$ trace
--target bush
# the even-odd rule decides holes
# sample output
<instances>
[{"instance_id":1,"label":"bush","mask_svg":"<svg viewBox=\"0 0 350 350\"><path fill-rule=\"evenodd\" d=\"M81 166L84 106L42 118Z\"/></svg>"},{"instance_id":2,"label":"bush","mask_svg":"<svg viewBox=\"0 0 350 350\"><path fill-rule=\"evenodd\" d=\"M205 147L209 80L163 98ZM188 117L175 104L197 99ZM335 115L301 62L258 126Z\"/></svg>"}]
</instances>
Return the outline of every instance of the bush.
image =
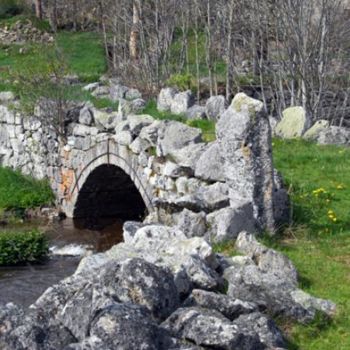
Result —
<instances>
[{"instance_id":1,"label":"bush","mask_svg":"<svg viewBox=\"0 0 350 350\"><path fill-rule=\"evenodd\" d=\"M22 264L28 262L34 262L39 260L43 258L47 255L48 251L48 243L43 233L36 231L32 231L28 232L6 232L0 233L0 265L5 266L18 264Z\"/></svg>"},{"instance_id":2,"label":"bush","mask_svg":"<svg viewBox=\"0 0 350 350\"><path fill-rule=\"evenodd\" d=\"M169 85L173 87L175 87L182 91L190 90L194 91L195 90L194 77L190 74L173 74L167 81L167 85Z\"/></svg>"},{"instance_id":3,"label":"bush","mask_svg":"<svg viewBox=\"0 0 350 350\"><path fill-rule=\"evenodd\" d=\"M18 15L22 13L24 9L23 5L20 1L16 0L1 0L0 7L0 19L2 19L12 17Z\"/></svg>"}]
</instances>

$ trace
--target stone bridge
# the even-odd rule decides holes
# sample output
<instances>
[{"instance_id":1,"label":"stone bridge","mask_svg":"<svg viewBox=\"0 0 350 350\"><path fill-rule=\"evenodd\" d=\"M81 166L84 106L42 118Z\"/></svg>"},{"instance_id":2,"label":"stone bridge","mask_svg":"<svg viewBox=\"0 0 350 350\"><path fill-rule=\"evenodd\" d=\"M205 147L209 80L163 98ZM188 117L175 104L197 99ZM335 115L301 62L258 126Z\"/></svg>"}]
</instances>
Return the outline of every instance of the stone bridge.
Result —
<instances>
[{"instance_id":1,"label":"stone bridge","mask_svg":"<svg viewBox=\"0 0 350 350\"><path fill-rule=\"evenodd\" d=\"M68 217L95 217L112 216L128 219L140 219L148 215L148 221L181 225L185 228L193 225L199 236L213 231L218 240L233 238L241 231L272 227L285 216L287 199L286 194L276 177L272 162L270 126L260 102L239 93L222 116L217 126L217 141L210 143L203 143L200 130L175 121L158 121L147 115L123 115L119 113L98 110L87 104L74 107L67 122L67 136L63 142L49 126L44 124L45 118L41 115L26 117L4 105L0 107L0 165L18 169L39 179L48 178L56 197L58 206Z\"/></svg>"}]
</instances>

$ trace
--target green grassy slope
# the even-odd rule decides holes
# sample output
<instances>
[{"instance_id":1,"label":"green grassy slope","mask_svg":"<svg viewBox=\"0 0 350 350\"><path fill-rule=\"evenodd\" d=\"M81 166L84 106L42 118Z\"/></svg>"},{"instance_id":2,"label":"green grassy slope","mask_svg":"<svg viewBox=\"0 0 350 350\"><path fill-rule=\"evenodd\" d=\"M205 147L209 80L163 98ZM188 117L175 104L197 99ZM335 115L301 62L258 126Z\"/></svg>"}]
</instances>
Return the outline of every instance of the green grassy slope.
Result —
<instances>
[{"instance_id":1,"label":"green grassy slope","mask_svg":"<svg viewBox=\"0 0 350 350\"><path fill-rule=\"evenodd\" d=\"M0 168L0 211L5 210L12 210L32 208L39 207L39 206L52 204L54 198L51 189L46 181L38 181L14 171L6 168Z\"/></svg>"}]
</instances>

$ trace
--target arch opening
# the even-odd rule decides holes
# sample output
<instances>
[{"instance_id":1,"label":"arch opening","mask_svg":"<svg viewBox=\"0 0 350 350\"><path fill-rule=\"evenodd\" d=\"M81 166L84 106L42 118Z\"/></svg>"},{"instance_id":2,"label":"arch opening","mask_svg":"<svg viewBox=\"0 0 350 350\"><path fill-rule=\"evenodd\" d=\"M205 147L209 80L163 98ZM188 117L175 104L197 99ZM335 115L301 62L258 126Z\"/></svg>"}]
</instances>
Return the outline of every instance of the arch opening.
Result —
<instances>
[{"instance_id":1,"label":"arch opening","mask_svg":"<svg viewBox=\"0 0 350 350\"><path fill-rule=\"evenodd\" d=\"M75 206L73 216L74 218L85 222L84 226L91 227L97 227L102 228L105 226L110 225L113 221L140 220L146 215L147 209L142 197L129 175L117 166L109 164L105 164L97 167L90 173L79 192Z\"/></svg>"}]
</instances>

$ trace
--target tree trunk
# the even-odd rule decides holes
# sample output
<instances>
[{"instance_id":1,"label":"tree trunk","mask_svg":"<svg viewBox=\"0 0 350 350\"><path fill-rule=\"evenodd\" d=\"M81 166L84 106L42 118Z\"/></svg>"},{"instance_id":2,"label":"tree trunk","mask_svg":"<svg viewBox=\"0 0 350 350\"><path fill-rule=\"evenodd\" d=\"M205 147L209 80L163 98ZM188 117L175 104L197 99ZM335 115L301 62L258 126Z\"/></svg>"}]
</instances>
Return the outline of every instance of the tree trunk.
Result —
<instances>
[{"instance_id":1,"label":"tree trunk","mask_svg":"<svg viewBox=\"0 0 350 350\"><path fill-rule=\"evenodd\" d=\"M133 61L138 59L138 52L139 32L140 17L138 5L136 0L134 0L133 3L133 11L132 26L130 36L129 48L130 50L130 57Z\"/></svg>"},{"instance_id":2,"label":"tree trunk","mask_svg":"<svg viewBox=\"0 0 350 350\"><path fill-rule=\"evenodd\" d=\"M36 17L40 19L42 19L43 15L42 14L42 0L35 0L35 7Z\"/></svg>"}]
</instances>

